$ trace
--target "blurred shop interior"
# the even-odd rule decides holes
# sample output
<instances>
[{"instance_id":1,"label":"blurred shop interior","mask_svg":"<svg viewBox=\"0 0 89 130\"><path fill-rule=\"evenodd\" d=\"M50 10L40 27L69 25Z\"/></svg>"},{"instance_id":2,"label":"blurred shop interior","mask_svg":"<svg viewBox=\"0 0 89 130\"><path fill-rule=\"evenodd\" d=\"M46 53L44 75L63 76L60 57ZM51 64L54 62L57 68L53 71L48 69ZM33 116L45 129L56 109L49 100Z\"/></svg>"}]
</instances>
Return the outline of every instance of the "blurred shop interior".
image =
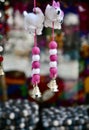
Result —
<instances>
[{"instance_id":1,"label":"blurred shop interior","mask_svg":"<svg viewBox=\"0 0 89 130\"><path fill-rule=\"evenodd\" d=\"M36 98L32 97L32 93L33 87L31 80L32 49L34 45L34 37L28 33L25 29L24 24L24 18L23 11L32 12L34 5L34 0L0 0L0 130L89 130L89 5L88 0L56 0L56 2L60 2L60 6L64 13L64 17L61 30L55 29L54 32L54 38L57 43L58 61L58 75L56 80L58 87L58 92L51 92L47 85L50 81L49 70L49 44L52 39L52 28L48 28L44 27L42 31L42 35L37 35L37 44L40 49L40 82L38 85L41 92L41 98ZM36 6L40 8L44 14L47 4L52 4L52 0L36 0Z\"/></svg>"}]
</instances>

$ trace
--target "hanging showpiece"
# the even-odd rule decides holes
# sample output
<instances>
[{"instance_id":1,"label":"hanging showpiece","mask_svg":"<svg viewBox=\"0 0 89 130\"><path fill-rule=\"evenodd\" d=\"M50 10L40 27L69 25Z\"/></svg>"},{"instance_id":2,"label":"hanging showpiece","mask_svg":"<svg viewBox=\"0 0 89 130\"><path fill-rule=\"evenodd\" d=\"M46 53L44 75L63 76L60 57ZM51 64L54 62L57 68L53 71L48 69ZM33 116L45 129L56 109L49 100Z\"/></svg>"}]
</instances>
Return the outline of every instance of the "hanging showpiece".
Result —
<instances>
[{"instance_id":1,"label":"hanging showpiece","mask_svg":"<svg viewBox=\"0 0 89 130\"><path fill-rule=\"evenodd\" d=\"M64 14L62 10L60 8L60 3L58 2L56 2L53 0L52 6L51 6L48 4L45 11L45 23L44 21L45 27L49 27L52 28L52 40L49 44L49 49L50 61L49 65L50 69L49 68L51 81L48 83L48 86L51 90L53 92L57 92L58 90L58 86L56 82L56 78L58 73L57 66L57 58L58 60L57 51L57 44L54 40L54 29L61 29L61 25L63 21Z\"/></svg>"},{"instance_id":2,"label":"hanging showpiece","mask_svg":"<svg viewBox=\"0 0 89 130\"><path fill-rule=\"evenodd\" d=\"M59 29L60 31L61 27L62 22L63 24L64 13L61 9L60 7L60 3L58 2L56 2L53 0L52 6L48 4L46 7L45 12L45 19L44 23L45 27L49 27L55 29ZM53 25L54 23L54 27Z\"/></svg>"},{"instance_id":3,"label":"hanging showpiece","mask_svg":"<svg viewBox=\"0 0 89 130\"><path fill-rule=\"evenodd\" d=\"M25 10L24 12L25 28L30 34L34 35L34 47L32 49L32 81L33 87L32 96L33 98L37 98L41 97L41 93L39 89L38 85L40 81L40 50L38 46L37 45L37 35L41 35L42 34L43 26L52 28L52 40L49 45L49 50L50 48L49 52L50 58L50 74L51 80L49 84L48 82L48 87L50 88L52 92L57 92L58 90L58 85L56 84L57 70L58 72L57 67L57 44L54 40L54 29L61 29L61 25L63 21L64 14L62 10L60 8L60 3L58 2L53 1L52 7L48 4L45 10L45 17L44 15L40 8L38 7L36 7L36 0L34 0L34 5L33 12L29 13L28 14Z\"/></svg>"},{"instance_id":4,"label":"hanging showpiece","mask_svg":"<svg viewBox=\"0 0 89 130\"><path fill-rule=\"evenodd\" d=\"M35 35L40 35L42 34L44 19L44 15L39 7L36 7L36 0L34 0L34 5L33 12L29 13L28 14L25 10L24 12L25 20L25 29L32 35L34 35L34 47L32 49L32 81L33 87L32 96L33 98L37 98L41 97L41 93L39 89L38 85L40 81L40 49L41 48L37 47L37 36Z\"/></svg>"},{"instance_id":5,"label":"hanging showpiece","mask_svg":"<svg viewBox=\"0 0 89 130\"><path fill-rule=\"evenodd\" d=\"M34 48L33 46L32 53L32 83L34 88L32 94L33 99L34 98L37 97L41 97L41 95L38 85L40 81L40 50L36 45Z\"/></svg>"}]
</instances>

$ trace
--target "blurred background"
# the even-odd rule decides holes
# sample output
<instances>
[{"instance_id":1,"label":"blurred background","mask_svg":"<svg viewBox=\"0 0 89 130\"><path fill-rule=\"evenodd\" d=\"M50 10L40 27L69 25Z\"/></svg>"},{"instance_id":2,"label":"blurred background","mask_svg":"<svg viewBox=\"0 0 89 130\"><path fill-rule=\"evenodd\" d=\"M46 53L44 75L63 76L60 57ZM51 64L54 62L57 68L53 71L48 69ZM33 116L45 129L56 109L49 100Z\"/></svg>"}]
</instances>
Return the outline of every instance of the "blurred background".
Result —
<instances>
[{"instance_id":1,"label":"blurred background","mask_svg":"<svg viewBox=\"0 0 89 130\"><path fill-rule=\"evenodd\" d=\"M48 117L45 117L45 119L52 116L56 110L56 114L58 114L56 108L54 109L53 107L61 107L59 113L59 114L64 110L66 112L74 111L76 108L77 113L79 109L84 113L85 107L89 102L89 7L88 0L59 0L60 4L61 4L61 8L64 12L64 19L61 30L55 30L55 40L58 45L58 73L57 82L59 91L56 93L51 93L48 88L46 84L50 81L49 72L49 52L48 45L52 38L52 29L44 27L42 35L37 36L37 43L41 50L41 82L39 83L39 87L42 93L41 99L33 99L31 96L32 89L31 78L31 55L32 57L31 51L34 44L34 39L24 28L24 20L23 11L32 12L33 7L34 5L33 0L0 0L0 44L3 48L3 51L0 51L0 55L2 55L4 59L2 63L2 66L5 74L3 79L0 75L0 101L7 101L12 100L17 102L18 100L22 101L27 100L32 103L33 101L39 106L41 110L44 110L43 115L48 114ZM53 128L51 123L51 126L47 125L47 122L43 124L44 128L49 129L56 130L72 130L74 129L66 126L61 128L60 124L57 125L57 119L54 123ZM52 0L37 0L37 6L41 8L44 14L44 12L47 4L52 4ZM89 119L87 127L78 127L73 130L89 130ZM45 122L43 117L41 113L40 116L44 123ZM52 107L49 109L45 110L45 107ZM22 130L32 130L32 128L27 129ZM70 119L67 123L71 124ZM39 130L43 128L40 126ZM67 117L70 116L66 113ZM65 114L61 115L64 117ZM82 126L81 124L77 126ZM52 122L53 118L52 120L49 122ZM80 106L83 105L83 107ZM60 129L59 128L60 125Z\"/></svg>"}]
</instances>

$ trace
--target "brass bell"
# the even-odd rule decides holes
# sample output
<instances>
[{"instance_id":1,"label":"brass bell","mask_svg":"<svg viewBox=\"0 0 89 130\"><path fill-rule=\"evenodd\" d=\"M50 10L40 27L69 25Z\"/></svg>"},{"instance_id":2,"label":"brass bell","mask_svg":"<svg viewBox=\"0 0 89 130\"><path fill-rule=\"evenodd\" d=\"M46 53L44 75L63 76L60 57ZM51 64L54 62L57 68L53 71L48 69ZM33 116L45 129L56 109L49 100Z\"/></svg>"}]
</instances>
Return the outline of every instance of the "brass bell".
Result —
<instances>
[{"instance_id":1,"label":"brass bell","mask_svg":"<svg viewBox=\"0 0 89 130\"><path fill-rule=\"evenodd\" d=\"M4 75L4 72L1 65L0 67L0 76Z\"/></svg>"},{"instance_id":2,"label":"brass bell","mask_svg":"<svg viewBox=\"0 0 89 130\"><path fill-rule=\"evenodd\" d=\"M34 86L32 93L32 97L35 98L40 98L41 97L41 93L38 86L36 86L38 85Z\"/></svg>"},{"instance_id":3,"label":"brass bell","mask_svg":"<svg viewBox=\"0 0 89 130\"><path fill-rule=\"evenodd\" d=\"M58 85L56 84L56 80L54 79L52 79L48 84L47 86L51 89L52 92L58 92Z\"/></svg>"}]
</instances>

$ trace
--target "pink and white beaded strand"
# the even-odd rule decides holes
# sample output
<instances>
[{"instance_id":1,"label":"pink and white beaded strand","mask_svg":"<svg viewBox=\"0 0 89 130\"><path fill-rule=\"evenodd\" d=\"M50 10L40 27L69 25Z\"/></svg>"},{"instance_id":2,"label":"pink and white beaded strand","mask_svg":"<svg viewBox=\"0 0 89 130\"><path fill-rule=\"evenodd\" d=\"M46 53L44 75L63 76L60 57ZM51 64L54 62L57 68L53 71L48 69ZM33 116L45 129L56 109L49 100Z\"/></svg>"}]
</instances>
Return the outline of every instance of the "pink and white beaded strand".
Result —
<instances>
[{"instance_id":1,"label":"pink and white beaded strand","mask_svg":"<svg viewBox=\"0 0 89 130\"><path fill-rule=\"evenodd\" d=\"M50 88L52 92L57 92L58 90L58 85L56 83L56 78L58 73L57 64L57 58L58 60L57 51L57 44L54 40L54 20L52 23L52 40L49 44L49 49L50 61L49 65L50 69L49 68L50 74L50 76L51 80L49 84L48 82L48 87Z\"/></svg>"},{"instance_id":2,"label":"pink and white beaded strand","mask_svg":"<svg viewBox=\"0 0 89 130\"><path fill-rule=\"evenodd\" d=\"M39 89L38 85L40 81L40 49L41 48L37 47L37 40L36 31L35 29L34 40L34 47L32 49L32 83L34 88L33 89L32 96L33 98L37 98L41 97L41 93ZM36 0L34 0L34 10L36 6Z\"/></svg>"}]
</instances>

